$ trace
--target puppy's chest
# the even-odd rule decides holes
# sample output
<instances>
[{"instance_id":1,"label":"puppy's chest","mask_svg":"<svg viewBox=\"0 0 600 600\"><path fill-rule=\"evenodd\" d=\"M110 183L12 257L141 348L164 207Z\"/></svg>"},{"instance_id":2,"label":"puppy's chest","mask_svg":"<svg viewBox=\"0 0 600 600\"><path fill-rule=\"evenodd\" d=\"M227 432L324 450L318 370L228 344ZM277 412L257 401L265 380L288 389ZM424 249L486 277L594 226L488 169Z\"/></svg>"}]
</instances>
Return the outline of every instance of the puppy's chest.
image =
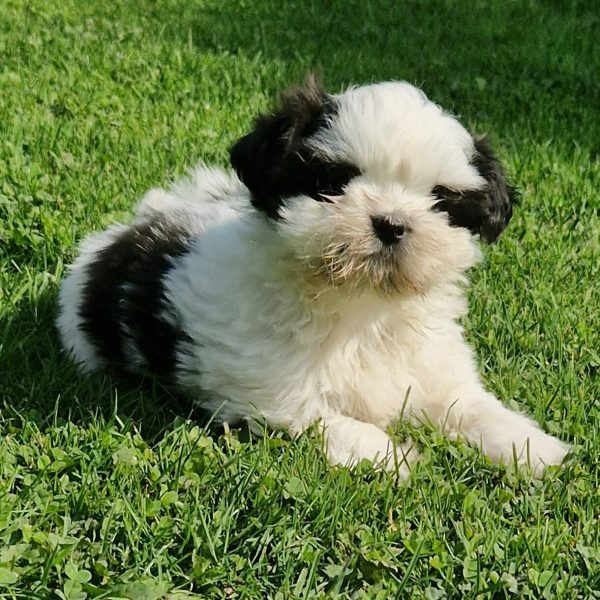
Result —
<instances>
[{"instance_id":1,"label":"puppy's chest","mask_svg":"<svg viewBox=\"0 0 600 600\"><path fill-rule=\"evenodd\" d=\"M397 417L409 394L412 399L424 393L424 386L419 377L419 364L422 359L423 347L415 333L382 326L372 325L355 331L348 331L342 326L323 339L315 356L315 364L320 394L331 407L370 421L386 424Z\"/></svg>"}]
</instances>

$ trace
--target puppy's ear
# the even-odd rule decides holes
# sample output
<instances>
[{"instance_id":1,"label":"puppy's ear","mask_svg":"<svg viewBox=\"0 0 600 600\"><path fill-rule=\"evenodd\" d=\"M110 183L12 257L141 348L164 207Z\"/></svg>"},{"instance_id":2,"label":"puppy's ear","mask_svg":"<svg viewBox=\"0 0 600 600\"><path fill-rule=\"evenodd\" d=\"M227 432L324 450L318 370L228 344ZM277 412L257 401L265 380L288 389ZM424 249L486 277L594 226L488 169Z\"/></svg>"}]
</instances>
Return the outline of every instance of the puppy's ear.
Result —
<instances>
[{"instance_id":1,"label":"puppy's ear","mask_svg":"<svg viewBox=\"0 0 600 600\"><path fill-rule=\"evenodd\" d=\"M454 225L468 228L475 234L479 234L482 239L489 243L494 242L506 227L512 217L513 207L518 202L518 191L507 182L502 165L497 159L489 142L484 136L474 137L475 153L471 161L482 177L486 180L487 184L482 190L455 191L438 185L432 192L437 195L440 201L436 204L436 209L448 212L450 222Z\"/></svg>"},{"instance_id":2,"label":"puppy's ear","mask_svg":"<svg viewBox=\"0 0 600 600\"><path fill-rule=\"evenodd\" d=\"M473 159L473 163L483 178L487 181L488 185L482 200L487 209L480 225L480 232L483 239L490 243L496 240L508 224L512 216L513 208L518 199L518 191L507 182L502 165L497 159L491 146L485 136L474 137L476 153Z\"/></svg>"},{"instance_id":3,"label":"puppy's ear","mask_svg":"<svg viewBox=\"0 0 600 600\"><path fill-rule=\"evenodd\" d=\"M275 219L283 198L303 191L302 162L310 161L310 156L302 156L302 142L323 125L329 101L318 80L314 75L310 75L300 87L290 90L282 96L279 108L269 115L260 116L256 121L254 130L239 140L230 150L230 161L237 174L252 193L252 201L255 206Z\"/></svg>"}]
</instances>

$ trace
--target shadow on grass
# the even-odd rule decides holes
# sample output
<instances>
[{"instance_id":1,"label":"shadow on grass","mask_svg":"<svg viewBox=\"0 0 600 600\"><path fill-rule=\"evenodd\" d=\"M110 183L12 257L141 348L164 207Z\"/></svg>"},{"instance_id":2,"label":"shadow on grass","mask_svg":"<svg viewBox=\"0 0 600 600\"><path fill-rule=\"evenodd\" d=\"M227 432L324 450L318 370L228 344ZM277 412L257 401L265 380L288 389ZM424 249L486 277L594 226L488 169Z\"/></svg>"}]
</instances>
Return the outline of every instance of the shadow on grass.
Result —
<instances>
[{"instance_id":1,"label":"shadow on grass","mask_svg":"<svg viewBox=\"0 0 600 600\"><path fill-rule=\"evenodd\" d=\"M32 421L41 428L54 423L60 424L69 421L82 426L96 421L111 422L118 420L127 428L134 425L149 443L182 419L192 419L202 425L209 423L208 415L172 389L150 378L114 376L101 372L85 375L80 373L77 368L63 352L54 323L57 307L56 290L45 290L34 303L24 299L19 302L15 310L0 318L0 334L3 341L0 357L0 397L2 401L2 419L6 421L11 419Z\"/></svg>"}]
</instances>

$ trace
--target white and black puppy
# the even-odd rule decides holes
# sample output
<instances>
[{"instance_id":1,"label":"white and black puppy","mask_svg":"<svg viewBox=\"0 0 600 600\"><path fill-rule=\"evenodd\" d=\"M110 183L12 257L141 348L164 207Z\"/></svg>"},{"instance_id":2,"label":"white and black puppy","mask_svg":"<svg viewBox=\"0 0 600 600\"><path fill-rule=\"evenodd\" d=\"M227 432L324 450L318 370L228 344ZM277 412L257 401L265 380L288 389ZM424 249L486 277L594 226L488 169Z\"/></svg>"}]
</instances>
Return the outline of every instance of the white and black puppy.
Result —
<instances>
[{"instance_id":1,"label":"white and black puppy","mask_svg":"<svg viewBox=\"0 0 600 600\"><path fill-rule=\"evenodd\" d=\"M514 195L487 141L472 137L460 123L408 83L390 82L350 89L338 95L327 95L312 78L300 88L285 95L278 110L257 120L255 128L230 150L235 173L201 166L186 180L148 193L141 202L130 225L117 225L87 238L61 289L58 325L64 346L87 371L106 366L165 377L223 421L263 422L296 435L315 422L322 424L331 463L352 465L364 458L406 474L416 453L410 441L396 446L385 429L400 418L432 423L452 437L459 436L482 449L493 461L529 464L537 475L548 465L560 464L569 447L541 430L531 419L508 409L482 386L473 355L458 321L465 313L465 272L480 259L477 238L493 242L510 220Z\"/></svg>"}]
</instances>

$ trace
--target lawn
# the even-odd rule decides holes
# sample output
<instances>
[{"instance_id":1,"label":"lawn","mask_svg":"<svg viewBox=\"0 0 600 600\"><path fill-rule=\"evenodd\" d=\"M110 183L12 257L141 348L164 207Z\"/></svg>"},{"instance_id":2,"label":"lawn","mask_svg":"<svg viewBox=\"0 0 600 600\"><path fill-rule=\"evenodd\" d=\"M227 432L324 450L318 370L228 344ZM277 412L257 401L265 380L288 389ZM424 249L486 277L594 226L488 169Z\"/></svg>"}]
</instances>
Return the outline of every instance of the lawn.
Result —
<instances>
[{"instance_id":1,"label":"lawn","mask_svg":"<svg viewBox=\"0 0 600 600\"><path fill-rule=\"evenodd\" d=\"M594 2L536 1L230 0L3 0L0 4L0 506L0 598L129 598L137 600L197 598L600 598L600 340L600 43L600 13ZM488 387L508 404L524 410L575 448L563 469L550 469L542 481L488 463L477 450L447 441L432 430L413 430L425 457L405 484L363 466L355 472L328 468L315 436L291 440L281 434L250 438L245 430L217 431L160 386L116 381L101 373L83 378L61 353L53 323L59 282L82 236L126 215L144 191L182 174L199 160L226 165L228 147L249 128L253 116L273 103L279 91L314 69L322 71L328 89L387 79L405 79L419 86L476 132L489 132L523 197L514 219L496 245L485 249L486 261L472 273L471 312L465 324Z\"/></svg>"}]
</instances>

